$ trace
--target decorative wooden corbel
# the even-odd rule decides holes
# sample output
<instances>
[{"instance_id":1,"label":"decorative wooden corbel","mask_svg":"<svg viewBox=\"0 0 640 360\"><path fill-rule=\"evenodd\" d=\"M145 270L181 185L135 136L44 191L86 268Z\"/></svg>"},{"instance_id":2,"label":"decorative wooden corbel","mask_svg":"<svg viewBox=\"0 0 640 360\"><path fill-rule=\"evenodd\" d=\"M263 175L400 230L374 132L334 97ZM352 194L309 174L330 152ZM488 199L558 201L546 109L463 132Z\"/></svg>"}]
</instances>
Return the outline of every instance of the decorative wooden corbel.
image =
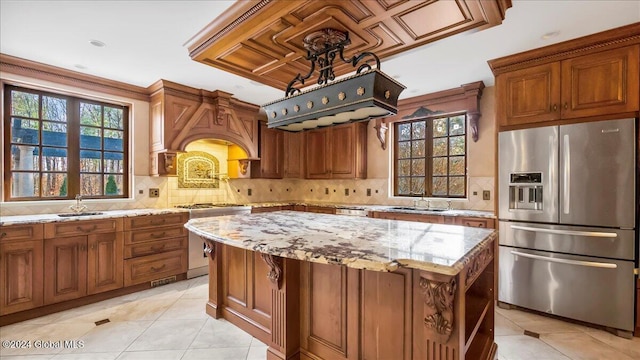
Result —
<instances>
[{"instance_id":1,"label":"decorative wooden corbel","mask_svg":"<svg viewBox=\"0 0 640 360\"><path fill-rule=\"evenodd\" d=\"M471 132L472 138L474 142L477 142L479 137L478 131L478 127L479 119L481 115L481 113L477 111L472 111L474 112L467 112L467 116L469 120L469 127Z\"/></svg>"},{"instance_id":2,"label":"decorative wooden corbel","mask_svg":"<svg viewBox=\"0 0 640 360\"><path fill-rule=\"evenodd\" d=\"M163 152L164 158L164 170L168 173L175 173L176 157L176 153L165 152L164 154Z\"/></svg>"},{"instance_id":3,"label":"decorative wooden corbel","mask_svg":"<svg viewBox=\"0 0 640 360\"><path fill-rule=\"evenodd\" d=\"M249 159L240 159L238 160L239 170L242 175L246 175L251 160Z\"/></svg>"},{"instance_id":4,"label":"decorative wooden corbel","mask_svg":"<svg viewBox=\"0 0 640 360\"><path fill-rule=\"evenodd\" d=\"M420 277L419 285L422 289L426 305L432 312L424 317L424 325L434 330L445 338L443 342L447 342L453 331L454 317L453 307L457 285L455 278L451 278L449 281L441 282Z\"/></svg>"},{"instance_id":5,"label":"decorative wooden corbel","mask_svg":"<svg viewBox=\"0 0 640 360\"><path fill-rule=\"evenodd\" d=\"M377 137L381 143L382 150L386 150L386 146L387 134L388 127L386 123L384 118L377 118L374 127L376 129L376 133Z\"/></svg>"},{"instance_id":6,"label":"decorative wooden corbel","mask_svg":"<svg viewBox=\"0 0 640 360\"><path fill-rule=\"evenodd\" d=\"M201 238L205 244L204 253L208 254L211 260L215 260L215 241L202 237Z\"/></svg>"},{"instance_id":7,"label":"decorative wooden corbel","mask_svg":"<svg viewBox=\"0 0 640 360\"><path fill-rule=\"evenodd\" d=\"M281 290L282 278L282 258L275 256L275 257L270 254L262 253L260 255L267 265L269 266L270 270L267 275L273 286L277 290Z\"/></svg>"}]
</instances>

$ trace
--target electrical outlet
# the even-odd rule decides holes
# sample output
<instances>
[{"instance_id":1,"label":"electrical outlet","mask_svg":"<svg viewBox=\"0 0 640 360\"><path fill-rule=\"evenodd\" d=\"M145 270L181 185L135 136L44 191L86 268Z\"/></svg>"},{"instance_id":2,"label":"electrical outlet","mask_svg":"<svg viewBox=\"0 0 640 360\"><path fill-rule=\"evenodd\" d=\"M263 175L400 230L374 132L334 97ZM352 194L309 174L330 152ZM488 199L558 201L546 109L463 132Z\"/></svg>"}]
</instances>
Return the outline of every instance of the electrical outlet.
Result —
<instances>
[{"instance_id":1,"label":"electrical outlet","mask_svg":"<svg viewBox=\"0 0 640 360\"><path fill-rule=\"evenodd\" d=\"M490 191L488 190L484 190L483 193L483 200L490 200Z\"/></svg>"},{"instance_id":2,"label":"electrical outlet","mask_svg":"<svg viewBox=\"0 0 640 360\"><path fill-rule=\"evenodd\" d=\"M344 192L345 192L345 196L349 196L349 190L347 187Z\"/></svg>"},{"instance_id":3,"label":"electrical outlet","mask_svg":"<svg viewBox=\"0 0 640 360\"><path fill-rule=\"evenodd\" d=\"M366 189L366 196L371 196L371 189L367 188L369 189Z\"/></svg>"},{"instance_id":4,"label":"electrical outlet","mask_svg":"<svg viewBox=\"0 0 640 360\"><path fill-rule=\"evenodd\" d=\"M159 197L159 189L157 188L150 188L149 191L149 197L155 198Z\"/></svg>"},{"instance_id":5,"label":"electrical outlet","mask_svg":"<svg viewBox=\"0 0 640 360\"><path fill-rule=\"evenodd\" d=\"M250 187L247 191L247 195L250 196L252 196L252 190Z\"/></svg>"}]
</instances>

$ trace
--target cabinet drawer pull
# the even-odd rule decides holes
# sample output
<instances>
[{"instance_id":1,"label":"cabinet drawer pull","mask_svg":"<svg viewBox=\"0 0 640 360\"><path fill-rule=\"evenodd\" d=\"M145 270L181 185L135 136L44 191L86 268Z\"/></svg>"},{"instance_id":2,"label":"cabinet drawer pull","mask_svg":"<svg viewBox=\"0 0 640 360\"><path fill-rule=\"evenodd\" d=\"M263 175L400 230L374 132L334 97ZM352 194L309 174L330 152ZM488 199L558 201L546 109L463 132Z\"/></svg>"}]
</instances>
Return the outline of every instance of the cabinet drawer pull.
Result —
<instances>
[{"instance_id":1,"label":"cabinet drawer pull","mask_svg":"<svg viewBox=\"0 0 640 360\"><path fill-rule=\"evenodd\" d=\"M152 246L151 249L153 251L159 251L164 250L165 246L165 244L164 244L160 246L156 248L157 247Z\"/></svg>"},{"instance_id":2,"label":"cabinet drawer pull","mask_svg":"<svg viewBox=\"0 0 640 360\"><path fill-rule=\"evenodd\" d=\"M151 269L154 272L160 271L164 269L166 266L166 264L163 264L163 265L157 268L152 266Z\"/></svg>"},{"instance_id":3,"label":"cabinet drawer pull","mask_svg":"<svg viewBox=\"0 0 640 360\"><path fill-rule=\"evenodd\" d=\"M160 238L165 236L166 234L166 232L163 232L159 234L151 233L150 236L152 238Z\"/></svg>"},{"instance_id":4,"label":"cabinet drawer pull","mask_svg":"<svg viewBox=\"0 0 640 360\"><path fill-rule=\"evenodd\" d=\"M150 223L151 225L155 225L164 224L166 221L166 219L163 219L159 221L153 221L153 219Z\"/></svg>"},{"instance_id":5,"label":"cabinet drawer pull","mask_svg":"<svg viewBox=\"0 0 640 360\"><path fill-rule=\"evenodd\" d=\"M97 229L97 225L94 224L91 228L86 229L80 226L78 226L77 225L76 230L81 231L87 233Z\"/></svg>"},{"instance_id":6,"label":"cabinet drawer pull","mask_svg":"<svg viewBox=\"0 0 640 360\"><path fill-rule=\"evenodd\" d=\"M7 236L7 233L6 232L2 232L1 234L0 232L0 238L3 238Z\"/></svg>"}]
</instances>

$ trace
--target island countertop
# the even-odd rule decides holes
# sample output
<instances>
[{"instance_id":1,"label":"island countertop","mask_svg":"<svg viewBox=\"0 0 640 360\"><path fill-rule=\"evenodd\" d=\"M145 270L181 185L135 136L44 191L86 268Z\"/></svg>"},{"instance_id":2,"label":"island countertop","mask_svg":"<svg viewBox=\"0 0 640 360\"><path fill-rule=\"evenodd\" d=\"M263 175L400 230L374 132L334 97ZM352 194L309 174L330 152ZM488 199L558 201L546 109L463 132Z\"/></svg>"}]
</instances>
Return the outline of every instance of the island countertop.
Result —
<instances>
[{"instance_id":1,"label":"island countertop","mask_svg":"<svg viewBox=\"0 0 640 360\"><path fill-rule=\"evenodd\" d=\"M488 246L497 234L496 230L449 225L424 223L327 214L309 213L290 211L281 211L246 215L234 215L190 220L184 227L202 237L236 247L277 256L319 263L336 264L354 268L381 271L393 271L400 267L419 269L453 276L460 272L471 257Z\"/></svg>"}]
</instances>

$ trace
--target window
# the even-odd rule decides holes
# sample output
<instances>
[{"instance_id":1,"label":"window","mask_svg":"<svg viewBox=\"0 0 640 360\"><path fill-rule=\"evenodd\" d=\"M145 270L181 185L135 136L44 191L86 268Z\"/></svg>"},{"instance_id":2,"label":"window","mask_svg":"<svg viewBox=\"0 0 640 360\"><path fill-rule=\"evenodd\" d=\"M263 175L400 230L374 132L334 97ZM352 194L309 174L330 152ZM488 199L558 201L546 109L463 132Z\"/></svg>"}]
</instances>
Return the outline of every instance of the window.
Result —
<instances>
[{"instance_id":1,"label":"window","mask_svg":"<svg viewBox=\"0 0 640 360\"><path fill-rule=\"evenodd\" d=\"M394 153L394 196L421 196L447 198L461 198L466 196L466 114L453 116L424 118L394 123L395 148Z\"/></svg>"},{"instance_id":2,"label":"window","mask_svg":"<svg viewBox=\"0 0 640 360\"><path fill-rule=\"evenodd\" d=\"M7 140L4 145L5 163L5 201L73 199L77 193L86 198L122 198L128 196L128 107L11 86L5 86L5 105L4 128Z\"/></svg>"}]
</instances>

